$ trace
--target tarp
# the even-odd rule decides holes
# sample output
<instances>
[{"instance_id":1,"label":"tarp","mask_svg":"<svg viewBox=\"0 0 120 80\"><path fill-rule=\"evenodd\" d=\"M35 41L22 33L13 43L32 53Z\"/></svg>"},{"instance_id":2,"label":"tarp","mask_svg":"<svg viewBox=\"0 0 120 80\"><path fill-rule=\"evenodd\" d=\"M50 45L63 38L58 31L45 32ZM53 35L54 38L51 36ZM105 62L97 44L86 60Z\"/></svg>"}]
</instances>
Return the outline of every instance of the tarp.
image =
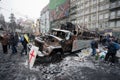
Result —
<instances>
[{"instance_id":1,"label":"tarp","mask_svg":"<svg viewBox=\"0 0 120 80\"><path fill-rule=\"evenodd\" d=\"M50 0L49 9L54 9L64 3L65 3L66 0Z\"/></svg>"}]
</instances>

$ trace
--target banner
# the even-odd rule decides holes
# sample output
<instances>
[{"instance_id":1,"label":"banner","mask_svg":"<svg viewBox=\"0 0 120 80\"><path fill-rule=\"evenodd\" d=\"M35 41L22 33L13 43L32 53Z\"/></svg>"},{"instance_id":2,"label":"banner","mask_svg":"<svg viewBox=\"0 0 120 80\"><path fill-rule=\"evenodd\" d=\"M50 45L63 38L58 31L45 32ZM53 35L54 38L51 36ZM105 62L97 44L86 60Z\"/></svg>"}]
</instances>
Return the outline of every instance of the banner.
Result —
<instances>
[{"instance_id":1,"label":"banner","mask_svg":"<svg viewBox=\"0 0 120 80\"><path fill-rule=\"evenodd\" d=\"M68 17L69 15L70 1L71 0L50 0L49 8L50 12L50 21L52 21L63 18L64 17Z\"/></svg>"},{"instance_id":2,"label":"banner","mask_svg":"<svg viewBox=\"0 0 120 80\"><path fill-rule=\"evenodd\" d=\"M29 65L28 65L30 69L32 68L35 62L37 53L38 51L38 47L32 46L32 47L29 53L29 60L28 61Z\"/></svg>"}]
</instances>

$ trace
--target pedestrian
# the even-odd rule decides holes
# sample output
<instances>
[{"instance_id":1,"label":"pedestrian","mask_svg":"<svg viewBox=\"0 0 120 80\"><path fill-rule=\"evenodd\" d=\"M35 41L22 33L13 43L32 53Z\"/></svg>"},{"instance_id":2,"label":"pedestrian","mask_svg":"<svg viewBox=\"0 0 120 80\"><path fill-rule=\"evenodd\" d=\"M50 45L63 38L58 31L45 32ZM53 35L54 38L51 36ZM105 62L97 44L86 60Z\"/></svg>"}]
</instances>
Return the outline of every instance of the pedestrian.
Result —
<instances>
[{"instance_id":1,"label":"pedestrian","mask_svg":"<svg viewBox=\"0 0 120 80\"><path fill-rule=\"evenodd\" d=\"M101 41L102 45L105 46L106 46L106 44L107 40L105 36L104 36L102 40Z\"/></svg>"},{"instance_id":2,"label":"pedestrian","mask_svg":"<svg viewBox=\"0 0 120 80\"><path fill-rule=\"evenodd\" d=\"M96 49L98 49L98 42L96 38L91 42L92 54L92 56L95 56L96 52Z\"/></svg>"},{"instance_id":3,"label":"pedestrian","mask_svg":"<svg viewBox=\"0 0 120 80\"><path fill-rule=\"evenodd\" d=\"M25 53L26 56L27 54L27 46L28 42L29 42L27 38L28 38L28 36L22 35L21 34L20 40L22 44L23 47L21 53L20 53L22 56L24 51Z\"/></svg>"},{"instance_id":4,"label":"pedestrian","mask_svg":"<svg viewBox=\"0 0 120 80\"><path fill-rule=\"evenodd\" d=\"M15 38L14 34L12 33L10 37L10 41L11 45L12 53L13 54L17 53L16 44L17 44Z\"/></svg>"},{"instance_id":5,"label":"pedestrian","mask_svg":"<svg viewBox=\"0 0 120 80\"><path fill-rule=\"evenodd\" d=\"M10 37L11 39L11 33L9 33L8 36L8 47L10 50L11 46L11 42Z\"/></svg>"},{"instance_id":6,"label":"pedestrian","mask_svg":"<svg viewBox=\"0 0 120 80\"><path fill-rule=\"evenodd\" d=\"M8 52L7 48L8 42L8 36L6 32L2 34L4 35L1 36L1 40L3 51L3 53L7 54Z\"/></svg>"},{"instance_id":7,"label":"pedestrian","mask_svg":"<svg viewBox=\"0 0 120 80\"><path fill-rule=\"evenodd\" d=\"M103 35L100 35L99 39L99 43L102 44Z\"/></svg>"},{"instance_id":8,"label":"pedestrian","mask_svg":"<svg viewBox=\"0 0 120 80\"><path fill-rule=\"evenodd\" d=\"M108 51L105 57L105 62L106 62L110 61L112 66L113 65L114 65L116 59L116 55L117 51L120 47L120 45L112 40L113 39L110 39L109 44L107 48L108 48ZM111 60L110 58L111 56Z\"/></svg>"},{"instance_id":9,"label":"pedestrian","mask_svg":"<svg viewBox=\"0 0 120 80\"><path fill-rule=\"evenodd\" d=\"M16 46L18 46L19 38L18 34L19 33L15 32L15 40Z\"/></svg>"}]
</instances>

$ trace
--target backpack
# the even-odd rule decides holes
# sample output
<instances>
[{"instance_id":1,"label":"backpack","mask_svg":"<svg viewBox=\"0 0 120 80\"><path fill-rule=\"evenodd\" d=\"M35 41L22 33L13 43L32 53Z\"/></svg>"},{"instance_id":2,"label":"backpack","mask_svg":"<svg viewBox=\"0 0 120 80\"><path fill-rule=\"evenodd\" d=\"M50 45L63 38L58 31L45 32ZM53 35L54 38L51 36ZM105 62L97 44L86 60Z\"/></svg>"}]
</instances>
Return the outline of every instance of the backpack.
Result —
<instances>
[{"instance_id":1,"label":"backpack","mask_svg":"<svg viewBox=\"0 0 120 80\"><path fill-rule=\"evenodd\" d=\"M120 48L120 44L114 42L114 46L116 50L119 50Z\"/></svg>"},{"instance_id":2,"label":"backpack","mask_svg":"<svg viewBox=\"0 0 120 80\"><path fill-rule=\"evenodd\" d=\"M24 37L22 35L20 38L20 42L23 42L24 41Z\"/></svg>"}]
</instances>

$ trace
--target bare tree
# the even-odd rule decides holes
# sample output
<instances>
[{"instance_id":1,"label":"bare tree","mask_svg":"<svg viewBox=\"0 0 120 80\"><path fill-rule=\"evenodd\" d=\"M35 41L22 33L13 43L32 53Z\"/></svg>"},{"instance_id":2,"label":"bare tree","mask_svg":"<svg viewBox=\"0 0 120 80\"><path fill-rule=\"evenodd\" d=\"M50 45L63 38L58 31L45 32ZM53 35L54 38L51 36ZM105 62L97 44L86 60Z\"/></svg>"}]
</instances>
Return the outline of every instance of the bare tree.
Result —
<instances>
[{"instance_id":1,"label":"bare tree","mask_svg":"<svg viewBox=\"0 0 120 80\"><path fill-rule=\"evenodd\" d=\"M0 16L0 29L1 29L4 30L2 29L6 30L6 26L4 17L1 13Z\"/></svg>"},{"instance_id":2,"label":"bare tree","mask_svg":"<svg viewBox=\"0 0 120 80\"><path fill-rule=\"evenodd\" d=\"M15 32L16 28L16 26L15 17L13 13L11 13L9 18L10 20L10 22L9 27L11 32Z\"/></svg>"}]
</instances>

